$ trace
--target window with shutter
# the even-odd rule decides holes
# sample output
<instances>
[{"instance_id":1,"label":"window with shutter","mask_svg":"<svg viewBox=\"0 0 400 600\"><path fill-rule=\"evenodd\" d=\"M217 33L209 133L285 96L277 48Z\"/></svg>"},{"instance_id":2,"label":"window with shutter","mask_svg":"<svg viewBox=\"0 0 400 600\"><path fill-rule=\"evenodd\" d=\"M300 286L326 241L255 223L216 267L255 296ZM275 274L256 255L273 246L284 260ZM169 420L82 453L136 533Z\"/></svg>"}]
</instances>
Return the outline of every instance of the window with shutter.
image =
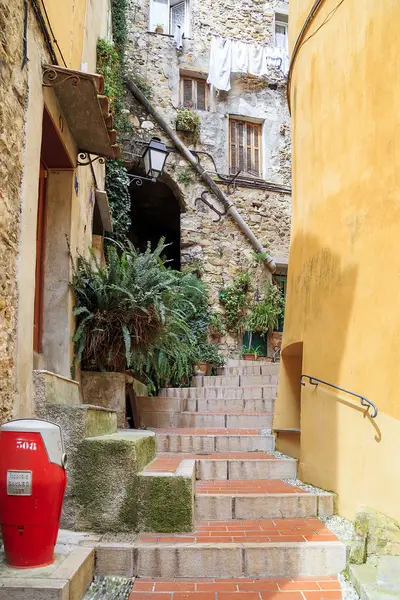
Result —
<instances>
[{"instance_id":1,"label":"window with shutter","mask_svg":"<svg viewBox=\"0 0 400 600\"><path fill-rule=\"evenodd\" d=\"M261 134L261 125L247 122L235 119L230 119L230 172L235 175L239 170L245 173L250 174L257 177L261 177L261 150L260 146Z\"/></svg>"},{"instance_id":2,"label":"window with shutter","mask_svg":"<svg viewBox=\"0 0 400 600\"><path fill-rule=\"evenodd\" d=\"M181 105L187 108L191 108L201 110L209 110L209 90L208 85L205 80L188 77L181 77Z\"/></svg>"}]
</instances>

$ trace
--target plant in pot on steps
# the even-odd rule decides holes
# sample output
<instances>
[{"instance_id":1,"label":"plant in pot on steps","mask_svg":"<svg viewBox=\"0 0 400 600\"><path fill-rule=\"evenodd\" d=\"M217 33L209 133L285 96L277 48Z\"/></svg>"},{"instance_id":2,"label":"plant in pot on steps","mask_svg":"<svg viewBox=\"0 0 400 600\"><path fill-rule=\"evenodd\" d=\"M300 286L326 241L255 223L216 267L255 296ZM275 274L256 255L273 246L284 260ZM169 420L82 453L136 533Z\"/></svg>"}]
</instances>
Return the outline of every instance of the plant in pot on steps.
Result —
<instances>
[{"instance_id":1,"label":"plant in pot on steps","mask_svg":"<svg viewBox=\"0 0 400 600\"><path fill-rule=\"evenodd\" d=\"M267 339L274 331L278 327L279 319L284 309L284 301L281 293L278 287L273 283L268 281L265 286L260 298L255 301L246 320L246 327L247 331L244 333L243 340L247 356L251 354L253 349L255 354L259 355L266 356L267 352ZM249 360L255 360L258 358L246 358Z\"/></svg>"},{"instance_id":2,"label":"plant in pot on steps","mask_svg":"<svg viewBox=\"0 0 400 600\"><path fill-rule=\"evenodd\" d=\"M207 376L211 375L214 367L221 366L224 364L224 359L220 354L218 350L217 346L211 343L204 343L198 348L197 361L194 370L196 375L205 375Z\"/></svg>"}]
</instances>

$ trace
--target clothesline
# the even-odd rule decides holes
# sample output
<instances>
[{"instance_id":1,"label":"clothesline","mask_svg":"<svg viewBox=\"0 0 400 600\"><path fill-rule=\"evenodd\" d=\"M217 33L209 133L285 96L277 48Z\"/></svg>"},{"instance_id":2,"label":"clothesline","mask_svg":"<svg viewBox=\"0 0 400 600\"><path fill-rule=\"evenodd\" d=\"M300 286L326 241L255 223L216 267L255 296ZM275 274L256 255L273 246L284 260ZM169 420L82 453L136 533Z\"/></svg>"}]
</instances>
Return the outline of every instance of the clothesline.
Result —
<instances>
[{"instance_id":1,"label":"clothesline","mask_svg":"<svg viewBox=\"0 0 400 600\"><path fill-rule=\"evenodd\" d=\"M261 77L267 76L271 67L278 68L287 76L289 65L289 58L284 49L276 47L272 48L265 45L240 41L227 38L217 35L213 35L211 43L208 83L218 89L224 91L229 91L231 86L230 81L232 73L241 73Z\"/></svg>"}]
</instances>

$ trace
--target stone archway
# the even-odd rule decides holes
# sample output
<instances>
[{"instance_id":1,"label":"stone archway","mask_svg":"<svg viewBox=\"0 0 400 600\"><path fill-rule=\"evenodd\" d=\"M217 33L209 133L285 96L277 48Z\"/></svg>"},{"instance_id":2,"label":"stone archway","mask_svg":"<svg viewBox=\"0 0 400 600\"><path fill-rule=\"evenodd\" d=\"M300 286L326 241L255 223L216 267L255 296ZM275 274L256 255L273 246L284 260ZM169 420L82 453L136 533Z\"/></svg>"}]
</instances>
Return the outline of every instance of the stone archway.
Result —
<instances>
[{"instance_id":1,"label":"stone archway","mask_svg":"<svg viewBox=\"0 0 400 600\"><path fill-rule=\"evenodd\" d=\"M181 257L180 240L181 236L180 221L180 216L182 208L180 200L174 187L164 182L170 177L163 175L162 180L153 183L149 181L143 181L139 187L133 181L130 187L132 224L128 236L132 243L140 250L145 250L149 242L154 249L161 237L165 237L166 243L170 244L164 253L169 261L168 266L179 270L181 266Z\"/></svg>"}]
</instances>

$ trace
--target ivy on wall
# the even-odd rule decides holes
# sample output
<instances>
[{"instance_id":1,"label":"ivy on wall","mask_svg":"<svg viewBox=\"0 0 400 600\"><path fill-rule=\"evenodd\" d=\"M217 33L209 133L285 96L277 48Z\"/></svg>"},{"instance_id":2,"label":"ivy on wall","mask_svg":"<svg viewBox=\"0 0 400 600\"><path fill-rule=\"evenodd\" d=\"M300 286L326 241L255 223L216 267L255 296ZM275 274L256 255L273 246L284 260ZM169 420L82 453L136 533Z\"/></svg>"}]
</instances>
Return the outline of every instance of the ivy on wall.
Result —
<instances>
[{"instance_id":1,"label":"ivy on wall","mask_svg":"<svg viewBox=\"0 0 400 600\"><path fill-rule=\"evenodd\" d=\"M98 40L97 49L97 71L103 75L105 84L105 94L109 97L111 111L114 117L114 126L118 133L118 138L129 129L129 122L124 112L124 103L125 89L124 85L125 55L128 35L126 14L129 0L112 0L111 6L112 14L112 42L102 39ZM129 188L129 180L126 169L121 159L113 160L109 158L106 162L106 189L113 221L114 231L115 236L126 235L131 225L131 210Z\"/></svg>"}]
</instances>

